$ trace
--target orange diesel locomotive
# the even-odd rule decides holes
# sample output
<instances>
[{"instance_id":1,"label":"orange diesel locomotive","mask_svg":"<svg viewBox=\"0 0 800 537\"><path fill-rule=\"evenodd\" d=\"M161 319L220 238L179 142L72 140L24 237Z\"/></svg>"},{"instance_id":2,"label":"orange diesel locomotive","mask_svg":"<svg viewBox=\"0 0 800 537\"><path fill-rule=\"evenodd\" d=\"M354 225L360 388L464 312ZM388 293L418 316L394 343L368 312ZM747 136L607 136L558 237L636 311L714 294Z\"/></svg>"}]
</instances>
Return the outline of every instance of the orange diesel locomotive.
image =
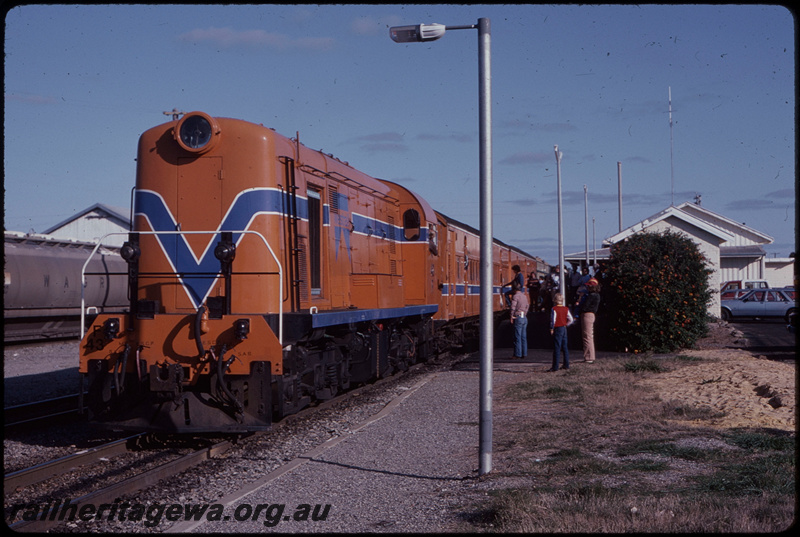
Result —
<instances>
[{"instance_id":1,"label":"orange diesel locomotive","mask_svg":"<svg viewBox=\"0 0 800 537\"><path fill-rule=\"evenodd\" d=\"M477 337L479 306L479 232L434 211L426 201L401 185L369 177L331 156L310 149L261 125L194 112L144 132L139 143L132 233L120 251L128 266L130 309L123 315L101 315L89 326L80 346L80 369L87 388L86 405L91 419L117 428L179 432L238 432L267 429L272 421L317 401L328 399L351 387L391 374L452 345ZM511 279L511 266L518 263L526 274L537 269L538 259L496 240L494 247L495 308L498 319L503 310L499 286Z\"/></svg>"}]
</instances>

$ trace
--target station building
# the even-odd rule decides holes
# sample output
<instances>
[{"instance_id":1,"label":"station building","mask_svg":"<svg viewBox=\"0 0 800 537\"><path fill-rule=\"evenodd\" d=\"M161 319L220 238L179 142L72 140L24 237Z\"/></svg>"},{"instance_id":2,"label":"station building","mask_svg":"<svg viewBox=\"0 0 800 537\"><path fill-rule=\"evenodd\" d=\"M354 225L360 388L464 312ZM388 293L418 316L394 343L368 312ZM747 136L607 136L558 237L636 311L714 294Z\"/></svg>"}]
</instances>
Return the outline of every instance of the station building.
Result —
<instances>
[{"instance_id":1,"label":"station building","mask_svg":"<svg viewBox=\"0 0 800 537\"><path fill-rule=\"evenodd\" d=\"M668 230L682 234L694 241L707 260L712 273L709 278L709 285L714 292L708 308L709 314L720 317L720 300L718 291L722 283L731 280L767 280L772 287L794 286L794 258L768 258L764 246L773 243L773 238L761 232L707 209L696 203L686 202L677 206L671 206L605 239L602 248L589 252L590 262L608 259L610 252L610 246L636 233L647 232L659 233ZM565 262L580 264L586 260L586 251L565 255Z\"/></svg>"},{"instance_id":2,"label":"station building","mask_svg":"<svg viewBox=\"0 0 800 537\"><path fill-rule=\"evenodd\" d=\"M57 238L96 243L102 239L102 243L106 246L119 247L127 240L127 234L130 229L130 210L111 206L100 203L97 203L42 232L42 234ZM116 235L107 235L114 232Z\"/></svg>"}]
</instances>

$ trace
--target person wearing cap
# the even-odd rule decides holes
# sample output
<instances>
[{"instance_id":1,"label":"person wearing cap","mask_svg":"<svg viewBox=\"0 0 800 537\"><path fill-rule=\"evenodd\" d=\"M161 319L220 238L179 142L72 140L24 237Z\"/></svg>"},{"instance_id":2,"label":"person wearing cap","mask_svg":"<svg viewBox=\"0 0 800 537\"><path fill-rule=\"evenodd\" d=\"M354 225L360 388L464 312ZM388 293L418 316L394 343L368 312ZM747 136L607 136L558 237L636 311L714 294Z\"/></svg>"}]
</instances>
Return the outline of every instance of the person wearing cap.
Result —
<instances>
[{"instance_id":1,"label":"person wearing cap","mask_svg":"<svg viewBox=\"0 0 800 537\"><path fill-rule=\"evenodd\" d=\"M591 278L586 282L587 293L585 299L581 305L580 310L580 319L583 343L584 361L591 364L595 361L594 330L595 317L600 305L600 297L599 292L600 284L595 278Z\"/></svg>"}]
</instances>

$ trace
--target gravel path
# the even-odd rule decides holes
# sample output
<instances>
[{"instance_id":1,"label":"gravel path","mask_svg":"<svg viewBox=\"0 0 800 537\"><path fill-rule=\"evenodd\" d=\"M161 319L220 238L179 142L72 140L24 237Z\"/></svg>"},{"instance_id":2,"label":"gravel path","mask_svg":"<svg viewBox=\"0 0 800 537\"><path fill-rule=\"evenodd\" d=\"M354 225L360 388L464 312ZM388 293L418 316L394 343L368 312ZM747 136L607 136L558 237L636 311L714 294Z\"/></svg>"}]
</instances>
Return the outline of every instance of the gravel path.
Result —
<instances>
[{"instance_id":1,"label":"gravel path","mask_svg":"<svg viewBox=\"0 0 800 537\"><path fill-rule=\"evenodd\" d=\"M4 407L28 403L78 393L80 382L80 376L78 372L79 356L79 342L75 340L66 340L24 344L8 345L4 347Z\"/></svg>"},{"instance_id":2,"label":"gravel path","mask_svg":"<svg viewBox=\"0 0 800 537\"><path fill-rule=\"evenodd\" d=\"M457 518L454 511L459 499L456 492L464 480L476 477L478 434L478 375L473 371L444 371L426 376L377 414L354 429L349 435L335 438L221 500L227 520L198 523L179 523L166 530L170 532L196 531L205 533L216 532L430 532L453 531ZM309 505L308 520L295 521L294 517L301 505ZM256 515L257 505L264 505L263 510ZM312 520L315 508L318 520Z\"/></svg>"}]
</instances>

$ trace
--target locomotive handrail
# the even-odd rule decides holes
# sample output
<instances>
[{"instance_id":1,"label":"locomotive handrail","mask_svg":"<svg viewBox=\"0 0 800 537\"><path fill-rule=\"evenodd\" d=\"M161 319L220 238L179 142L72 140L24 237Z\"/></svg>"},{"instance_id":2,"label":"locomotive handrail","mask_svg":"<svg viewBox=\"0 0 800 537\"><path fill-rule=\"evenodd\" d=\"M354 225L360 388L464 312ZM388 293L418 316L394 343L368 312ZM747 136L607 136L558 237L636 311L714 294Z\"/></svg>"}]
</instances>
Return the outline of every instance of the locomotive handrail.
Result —
<instances>
[{"instance_id":1,"label":"locomotive handrail","mask_svg":"<svg viewBox=\"0 0 800 537\"><path fill-rule=\"evenodd\" d=\"M337 171L326 172L315 167L309 164L299 164L298 168L301 170L316 176L332 179L345 184L350 183L362 188L369 190L372 194L390 201L395 205L399 205L399 200L387 193L383 192L363 183L349 177Z\"/></svg>"},{"instance_id":2,"label":"locomotive handrail","mask_svg":"<svg viewBox=\"0 0 800 537\"><path fill-rule=\"evenodd\" d=\"M282 348L283 344L282 342L283 326L283 268L277 256L267 240L260 232L249 230L225 230L224 232L228 232L240 234L250 234L258 236L265 245L272 256L278 268L279 284L278 340ZM112 232L104 235L100 238L85 262L81 271L81 317L80 321L81 339L85 336L85 300L84 291L87 284L85 274L87 268L90 261L97 251L102 245L103 240L107 237L121 235L127 237L131 232ZM197 234L216 235L223 233L222 229L212 231L141 231L133 232L142 235L182 235Z\"/></svg>"}]
</instances>

